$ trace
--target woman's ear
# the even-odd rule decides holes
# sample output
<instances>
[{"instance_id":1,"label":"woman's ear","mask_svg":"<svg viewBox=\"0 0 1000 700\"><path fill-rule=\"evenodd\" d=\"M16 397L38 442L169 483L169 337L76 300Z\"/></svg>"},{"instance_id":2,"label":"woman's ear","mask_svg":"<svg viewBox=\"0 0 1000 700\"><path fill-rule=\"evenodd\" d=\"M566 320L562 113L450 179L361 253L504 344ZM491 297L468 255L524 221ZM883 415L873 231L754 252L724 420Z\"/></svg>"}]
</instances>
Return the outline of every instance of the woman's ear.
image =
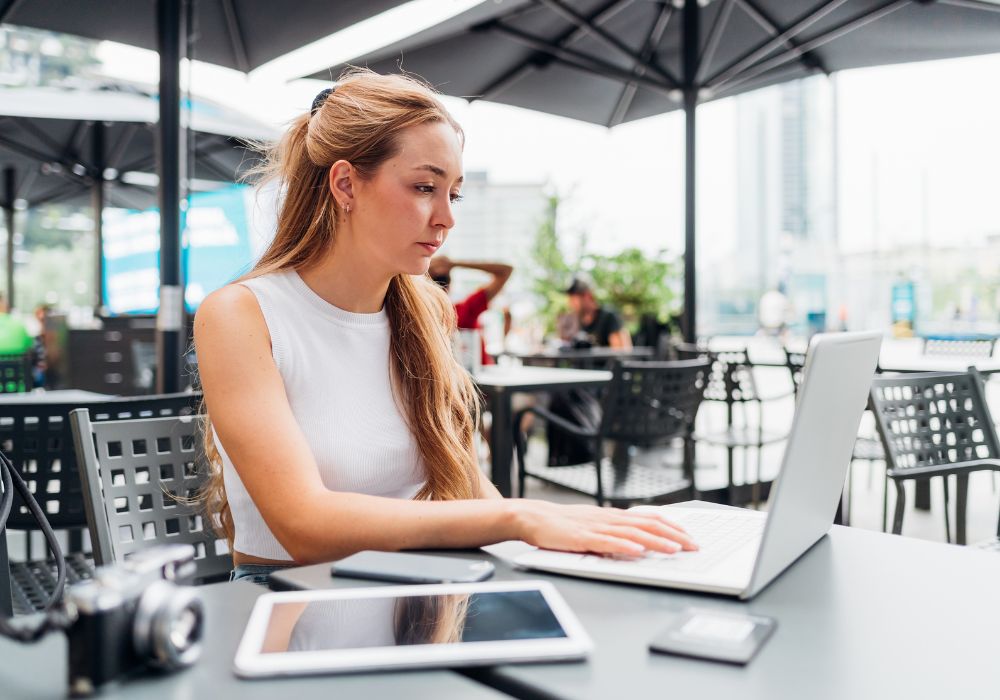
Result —
<instances>
[{"instance_id":1,"label":"woman's ear","mask_svg":"<svg viewBox=\"0 0 1000 700\"><path fill-rule=\"evenodd\" d=\"M328 182L330 191L336 200L342 211L349 211L354 203L353 181L355 176L355 172L352 165L347 160L339 160L332 165L328 172Z\"/></svg>"}]
</instances>

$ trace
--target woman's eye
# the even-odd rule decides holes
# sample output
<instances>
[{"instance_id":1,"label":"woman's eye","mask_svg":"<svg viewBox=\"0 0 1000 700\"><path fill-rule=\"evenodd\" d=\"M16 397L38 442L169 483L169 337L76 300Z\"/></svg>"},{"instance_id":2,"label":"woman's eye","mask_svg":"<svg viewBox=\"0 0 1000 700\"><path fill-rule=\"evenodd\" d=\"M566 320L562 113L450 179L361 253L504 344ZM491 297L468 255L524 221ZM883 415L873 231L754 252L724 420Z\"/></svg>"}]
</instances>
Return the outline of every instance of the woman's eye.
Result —
<instances>
[{"instance_id":1,"label":"woman's eye","mask_svg":"<svg viewBox=\"0 0 1000 700\"><path fill-rule=\"evenodd\" d=\"M432 185L417 185L416 188L419 192L427 194L431 194L435 191L435 187Z\"/></svg>"},{"instance_id":2,"label":"woman's eye","mask_svg":"<svg viewBox=\"0 0 1000 700\"><path fill-rule=\"evenodd\" d=\"M464 198L464 196L456 193L456 194L451 194L450 199L452 203L456 203L461 202Z\"/></svg>"}]
</instances>

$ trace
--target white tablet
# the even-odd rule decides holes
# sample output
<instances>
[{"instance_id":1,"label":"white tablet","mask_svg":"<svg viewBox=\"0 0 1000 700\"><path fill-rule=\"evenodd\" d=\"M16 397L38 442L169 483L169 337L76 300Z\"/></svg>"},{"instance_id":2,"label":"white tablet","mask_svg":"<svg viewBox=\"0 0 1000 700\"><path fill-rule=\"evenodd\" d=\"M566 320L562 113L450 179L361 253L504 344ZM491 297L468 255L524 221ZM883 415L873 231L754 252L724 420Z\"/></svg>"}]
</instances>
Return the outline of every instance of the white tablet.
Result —
<instances>
[{"instance_id":1,"label":"white tablet","mask_svg":"<svg viewBox=\"0 0 1000 700\"><path fill-rule=\"evenodd\" d=\"M569 607L550 583L541 581L419 585L265 593L256 602L235 657L236 674L247 678L421 667L450 667L532 661L580 659L592 648L590 640Z\"/></svg>"}]
</instances>

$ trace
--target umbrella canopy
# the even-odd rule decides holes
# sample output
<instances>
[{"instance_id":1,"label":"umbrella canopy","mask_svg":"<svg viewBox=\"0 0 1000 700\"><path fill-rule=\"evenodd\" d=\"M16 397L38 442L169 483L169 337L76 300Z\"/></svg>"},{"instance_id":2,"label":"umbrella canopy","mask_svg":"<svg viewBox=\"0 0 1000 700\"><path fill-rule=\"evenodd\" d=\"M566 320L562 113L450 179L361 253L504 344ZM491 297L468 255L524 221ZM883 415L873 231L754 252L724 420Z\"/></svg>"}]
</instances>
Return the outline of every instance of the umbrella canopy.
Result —
<instances>
[{"instance_id":1,"label":"umbrella canopy","mask_svg":"<svg viewBox=\"0 0 1000 700\"><path fill-rule=\"evenodd\" d=\"M697 104L817 73L869 66L1000 52L1000 4L991 0L680 0L665 2L644 0L511 0L485 3L401 41L348 61L345 65L365 65L379 72L407 71L424 77L445 93L473 100L484 99L610 126L678 109L686 112L685 337L695 340L695 116ZM336 66L307 77L330 79L344 66Z\"/></svg>"},{"instance_id":2,"label":"umbrella canopy","mask_svg":"<svg viewBox=\"0 0 1000 700\"><path fill-rule=\"evenodd\" d=\"M485 3L415 35L343 64L366 65L379 72L409 71L425 77L447 94L474 100L484 99L609 126L683 108L683 90L689 85L684 66L685 29L678 3L635 0L513 0L501 3ZM698 7L697 65L693 81L699 103L818 73L869 66L1000 52L1000 4L978 0L881 0L715 0ZM323 79L337 76L341 65L308 76Z\"/></svg>"},{"instance_id":3,"label":"umbrella canopy","mask_svg":"<svg viewBox=\"0 0 1000 700\"><path fill-rule=\"evenodd\" d=\"M101 305L101 211L106 205L145 209L156 204L155 127L158 116L158 99L132 86L116 83L96 89L0 88L0 170L3 176L3 191L0 204L7 212L7 229L13 228L13 204L19 199L31 206L47 203L89 201L94 206L98 276L95 304ZM195 100L186 103L183 115L190 125L193 190L212 186L212 182L233 182L258 161L239 139L266 140L276 137L276 131L234 110L207 101ZM8 247L6 278L9 301L13 303L13 258Z\"/></svg>"},{"instance_id":4,"label":"umbrella canopy","mask_svg":"<svg viewBox=\"0 0 1000 700\"><path fill-rule=\"evenodd\" d=\"M271 60L401 4L403 0L296 0L287 4L270 0L201 0L193 4L190 25L193 41L193 52L190 58L248 72ZM32 0L26 3L15 0L0 0L0 22L31 27L96 39L113 41L158 51L157 8L158 0L87 0L83 2L67 2L63 0Z\"/></svg>"},{"instance_id":5,"label":"umbrella canopy","mask_svg":"<svg viewBox=\"0 0 1000 700\"><path fill-rule=\"evenodd\" d=\"M111 40L157 50L160 56L160 116L157 141L161 239L160 263L161 297L157 336L157 390L166 393L181 389L182 362L188 342L183 332L183 291L180 248L180 104L179 63L186 53L192 58L249 72L265 62L401 4L404 0L296 0L287 4L270 0L88 0L82 3L63 0L0 0L0 21L97 39Z\"/></svg>"},{"instance_id":6,"label":"umbrella canopy","mask_svg":"<svg viewBox=\"0 0 1000 700\"><path fill-rule=\"evenodd\" d=\"M155 126L158 119L158 102L155 96L131 85L115 84L92 89L32 88L0 88L0 168L16 169L15 199L24 200L28 206L90 197L95 182L103 179L109 204L138 208L156 205L155 178L134 175L155 173ZM184 116L190 127L189 170L197 190L213 182L234 182L258 161L240 140L267 140L278 137L276 130L228 107L197 98L185 103Z\"/></svg>"}]
</instances>

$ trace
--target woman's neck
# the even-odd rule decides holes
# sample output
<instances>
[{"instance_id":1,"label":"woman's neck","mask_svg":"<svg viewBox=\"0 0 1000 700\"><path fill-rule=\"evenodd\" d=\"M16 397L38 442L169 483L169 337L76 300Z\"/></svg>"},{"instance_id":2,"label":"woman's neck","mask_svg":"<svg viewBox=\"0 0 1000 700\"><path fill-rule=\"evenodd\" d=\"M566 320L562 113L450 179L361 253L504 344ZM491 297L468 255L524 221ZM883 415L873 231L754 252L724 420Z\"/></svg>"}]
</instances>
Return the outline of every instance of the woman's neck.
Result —
<instances>
[{"instance_id":1,"label":"woman's neck","mask_svg":"<svg viewBox=\"0 0 1000 700\"><path fill-rule=\"evenodd\" d=\"M371 266L362 264L353 256L331 252L317 263L299 271L300 277L315 293L327 302L345 311L356 313L376 313L382 309L390 279L384 275L373 271Z\"/></svg>"}]
</instances>

